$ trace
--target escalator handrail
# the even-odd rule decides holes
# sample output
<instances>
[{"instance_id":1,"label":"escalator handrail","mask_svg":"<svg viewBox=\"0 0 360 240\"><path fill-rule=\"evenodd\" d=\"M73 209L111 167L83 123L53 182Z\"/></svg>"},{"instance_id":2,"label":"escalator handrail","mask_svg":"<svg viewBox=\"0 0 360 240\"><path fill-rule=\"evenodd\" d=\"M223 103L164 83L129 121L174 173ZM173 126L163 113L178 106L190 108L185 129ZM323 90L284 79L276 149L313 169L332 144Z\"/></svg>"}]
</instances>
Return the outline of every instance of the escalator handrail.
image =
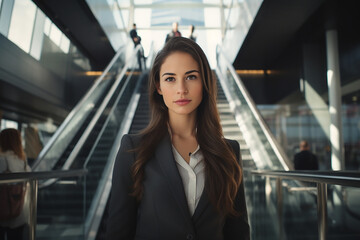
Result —
<instances>
[{"instance_id":1,"label":"escalator handrail","mask_svg":"<svg viewBox=\"0 0 360 240\"><path fill-rule=\"evenodd\" d=\"M63 122L50 139L49 141L44 147L39 154L39 155L34 163L32 167L33 168L35 169L36 167L41 161L53 145L54 144L56 140L62 132L71 121L75 115L83 106L87 99L91 96L94 91L103 80L115 62L119 57L126 49L126 47L125 46L121 46L115 55L105 69L101 75L97 78L92 86L76 105L73 109L68 115Z\"/></svg>"},{"instance_id":2,"label":"escalator handrail","mask_svg":"<svg viewBox=\"0 0 360 240\"><path fill-rule=\"evenodd\" d=\"M100 140L102 135L106 128L108 123L110 120L112 116L112 114L116 108L118 103L120 99L123 94L126 87L126 83L131 79L133 73L133 69L128 75L126 81L125 79L125 84L118 95L113 105L110 110L106 119L91 149L83 165L83 168L86 169L91 157L93 152L94 152L97 145Z\"/></svg>"},{"instance_id":3,"label":"escalator handrail","mask_svg":"<svg viewBox=\"0 0 360 240\"><path fill-rule=\"evenodd\" d=\"M237 86L243 95L250 109L265 135L273 150L285 170L293 170L293 165L282 148L275 139L275 138L265 122L256 106L255 102L254 102L246 88L232 65L228 60L221 47L218 44L217 49L217 58L219 62L219 54L221 54L225 63L227 68L229 69L231 74L234 79Z\"/></svg>"},{"instance_id":4,"label":"escalator handrail","mask_svg":"<svg viewBox=\"0 0 360 240\"><path fill-rule=\"evenodd\" d=\"M69 169L71 165L74 161L78 154L82 148L85 142L95 126L96 122L97 122L104 111L114 93L123 79L126 73L129 68L133 63L133 61L136 57L137 53L141 47L142 46L138 45L133 52L131 56L127 59L126 63L121 72L110 89L108 93L104 99L96 112L94 116L81 136L70 154L61 169L65 170Z\"/></svg>"},{"instance_id":5,"label":"escalator handrail","mask_svg":"<svg viewBox=\"0 0 360 240\"><path fill-rule=\"evenodd\" d=\"M92 200L91 206L87 214L86 220L84 224L84 230L86 239L92 240L90 233L97 232L101 221L97 216L103 216L105 209L106 205L102 204L107 200L110 194L110 188L113 168L117 153L120 146L121 139L123 135L129 132L133 118L134 118L136 110L140 97L140 90L141 82L144 80L139 78L137 83L124 115L125 116L122 122L116 137L113 145L109 154L107 162L102 174L102 179L97 187L95 195ZM89 156L84 165L85 170L90 157L90 153ZM116 102L121 98L119 96ZM109 117L112 116L110 112ZM95 150L95 143L93 148ZM123 92L119 94L120 96ZM117 105L116 103L113 105Z\"/></svg>"},{"instance_id":6,"label":"escalator handrail","mask_svg":"<svg viewBox=\"0 0 360 240\"><path fill-rule=\"evenodd\" d=\"M138 45L134 50L130 57L127 59L126 63L121 72L115 81L104 99L95 114L90 122L82 134L61 168L63 170L68 170L72 164L82 148L86 140L92 131L100 117L114 93L120 83L121 83L124 76L136 57L136 55L140 48ZM40 188L45 188L55 183L58 179L50 179L40 184Z\"/></svg>"},{"instance_id":7,"label":"escalator handrail","mask_svg":"<svg viewBox=\"0 0 360 240\"><path fill-rule=\"evenodd\" d=\"M353 187L360 188L360 172L350 171L302 171L296 170L298 171L291 171L269 170L250 170L251 174L265 176L276 178L296 180L317 183L322 183L336 185L348 186Z\"/></svg>"}]
</instances>

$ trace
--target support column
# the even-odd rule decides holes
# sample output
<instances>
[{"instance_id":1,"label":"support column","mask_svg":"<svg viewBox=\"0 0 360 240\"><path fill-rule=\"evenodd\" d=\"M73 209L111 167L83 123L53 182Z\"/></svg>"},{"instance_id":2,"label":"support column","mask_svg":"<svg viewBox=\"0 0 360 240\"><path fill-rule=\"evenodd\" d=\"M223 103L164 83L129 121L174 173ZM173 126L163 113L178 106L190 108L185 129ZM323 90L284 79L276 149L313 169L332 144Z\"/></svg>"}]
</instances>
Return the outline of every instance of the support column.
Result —
<instances>
[{"instance_id":1,"label":"support column","mask_svg":"<svg viewBox=\"0 0 360 240\"><path fill-rule=\"evenodd\" d=\"M340 77L339 56L338 47L337 30L326 30L326 41L327 63L327 79L329 95L329 102L330 124L330 128L331 156L331 165L333 170L339 170L344 169L343 139L342 132L341 109L341 92Z\"/></svg>"}]
</instances>

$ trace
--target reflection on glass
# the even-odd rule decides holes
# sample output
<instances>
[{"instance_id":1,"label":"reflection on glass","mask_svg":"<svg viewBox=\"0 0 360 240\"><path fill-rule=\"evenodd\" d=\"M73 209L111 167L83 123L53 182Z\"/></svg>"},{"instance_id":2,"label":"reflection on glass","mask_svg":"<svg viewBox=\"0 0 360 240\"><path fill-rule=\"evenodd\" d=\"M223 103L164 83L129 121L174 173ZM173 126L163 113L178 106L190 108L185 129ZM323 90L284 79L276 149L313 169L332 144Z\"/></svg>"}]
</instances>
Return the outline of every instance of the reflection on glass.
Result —
<instances>
[{"instance_id":1,"label":"reflection on glass","mask_svg":"<svg viewBox=\"0 0 360 240\"><path fill-rule=\"evenodd\" d=\"M50 33L50 28L52 23L51 22L49 18L46 18L44 26L44 32L48 37Z\"/></svg>"},{"instance_id":2,"label":"reflection on glass","mask_svg":"<svg viewBox=\"0 0 360 240\"><path fill-rule=\"evenodd\" d=\"M26 52L29 52L34 23L36 10L36 6L32 1L28 0L16 0L14 3L13 12L11 18L10 26L9 31L8 38Z\"/></svg>"},{"instance_id":3,"label":"reflection on glass","mask_svg":"<svg viewBox=\"0 0 360 240\"><path fill-rule=\"evenodd\" d=\"M69 51L70 44L70 40L63 34L62 35L60 44L60 48L66 53L70 52Z\"/></svg>"},{"instance_id":4,"label":"reflection on glass","mask_svg":"<svg viewBox=\"0 0 360 240\"><path fill-rule=\"evenodd\" d=\"M50 38L55 44L59 46L60 44L61 37L62 33L59 29L58 27L53 24L51 25L50 34Z\"/></svg>"}]
</instances>

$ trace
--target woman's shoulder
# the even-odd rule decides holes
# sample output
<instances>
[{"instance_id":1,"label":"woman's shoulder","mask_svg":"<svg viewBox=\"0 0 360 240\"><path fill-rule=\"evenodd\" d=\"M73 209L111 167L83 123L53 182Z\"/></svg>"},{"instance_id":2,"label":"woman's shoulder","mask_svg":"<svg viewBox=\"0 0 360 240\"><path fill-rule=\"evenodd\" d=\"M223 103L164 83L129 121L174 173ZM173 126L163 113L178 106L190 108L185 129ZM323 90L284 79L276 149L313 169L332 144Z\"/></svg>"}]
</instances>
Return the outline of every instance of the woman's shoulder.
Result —
<instances>
[{"instance_id":1,"label":"woman's shoulder","mask_svg":"<svg viewBox=\"0 0 360 240\"><path fill-rule=\"evenodd\" d=\"M240 148L239 143L238 141L231 139L229 139L225 138L226 142L235 150L239 148Z\"/></svg>"},{"instance_id":2,"label":"woman's shoulder","mask_svg":"<svg viewBox=\"0 0 360 240\"><path fill-rule=\"evenodd\" d=\"M25 161L21 159L15 154L11 151L7 151L0 154L0 165L2 166L1 168L7 167L11 172L20 172L29 171L31 170L28 166ZM3 170L5 169L0 169Z\"/></svg>"},{"instance_id":3,"label":"woman's shoulder","mask_svg":"<svg viewBox=\"0 0 360 240\"><path fill-rule=\"evenodd\" d=\"M131 142L132 144L133 145L137 145L141 140L142 136L139 134L124 134L122 137L122 142Z\"/></svg>"}]
</instances>

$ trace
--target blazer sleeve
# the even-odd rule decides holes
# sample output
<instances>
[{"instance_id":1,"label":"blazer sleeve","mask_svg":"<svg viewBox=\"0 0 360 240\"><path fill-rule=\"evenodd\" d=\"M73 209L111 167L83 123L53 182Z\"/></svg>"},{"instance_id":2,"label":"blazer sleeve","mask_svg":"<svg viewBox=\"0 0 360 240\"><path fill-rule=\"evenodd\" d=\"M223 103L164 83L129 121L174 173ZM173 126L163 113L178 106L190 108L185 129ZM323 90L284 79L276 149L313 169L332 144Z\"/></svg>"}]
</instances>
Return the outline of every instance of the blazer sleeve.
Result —
<instances>
[{"instance_id":1,"label":"blazer sleeve","mask_svg":"<svg viewBox=\"0 0 360 240\"><path fill-rule=\"evenodd\" d=\"M250 240L250 229L248 219L247 209L246 205L244 187L244 182L242 178L235 200L235 208L239 214L239 216L228 216L225 221L225 224L223 229L224 239L227 240ZM242 166L239 143L236 141L231 141L231 145L239 162L240 166Z\"/></svg>"},{"instance_id":2,"label":"blazer sleeve","mask_svg":"<svg viewBox=\"0 0 360 240\"><path fill-rule=\"evenodd\" d=\"M133 144L129 135L124 135L121 142L121 145L116 158L113 171L112 183L108 213L108 218L106 226L106 240L121 240L134 239L136 227L137 209L137 203L135 198L129 195L132 191L133 182L131 174L131 169L132 165L135 160L135 153L128 150L133 149Z\"/></svg>"}]
</instances>

